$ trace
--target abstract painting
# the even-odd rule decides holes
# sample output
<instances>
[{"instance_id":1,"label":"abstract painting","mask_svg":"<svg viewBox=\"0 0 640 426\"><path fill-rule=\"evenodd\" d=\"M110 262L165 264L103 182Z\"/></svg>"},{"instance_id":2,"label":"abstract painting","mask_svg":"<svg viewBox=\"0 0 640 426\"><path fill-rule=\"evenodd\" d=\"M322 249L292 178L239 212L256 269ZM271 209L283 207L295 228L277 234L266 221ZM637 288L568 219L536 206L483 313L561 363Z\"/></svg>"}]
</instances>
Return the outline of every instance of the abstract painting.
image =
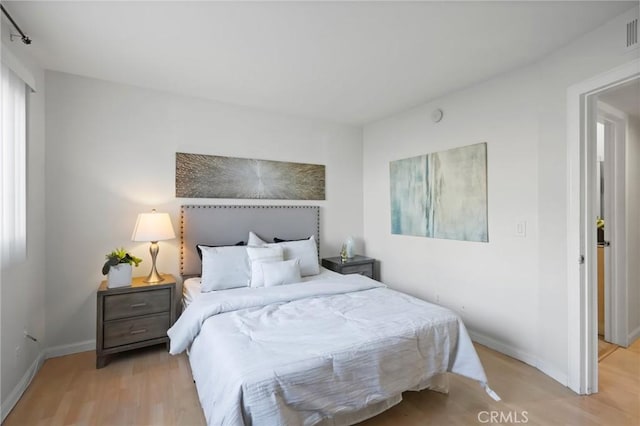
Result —
<instances>
[{"instance_id":1,"label":"abstract painting","mask_svg":"<svg viewBox=\"0 0 640 426\"><path fill-rule=\"evenodd\" d=\"M176 197L194 198L275 199L302 200L325 200L325 165L320 165L263 160L182 153L176 153Z\"/></svg>"},{"instance_id":2,"label":"abstract painting","mask_svg":"<svg viewBox=\"0 0 640 426\"><path fill-rule=\"evenodd\" d=\"M484 242L488 242L487 163L487 143L477 144L390 162L391 206L391 234L411 235L437 238Z\"/></svg>"}]
</instances>

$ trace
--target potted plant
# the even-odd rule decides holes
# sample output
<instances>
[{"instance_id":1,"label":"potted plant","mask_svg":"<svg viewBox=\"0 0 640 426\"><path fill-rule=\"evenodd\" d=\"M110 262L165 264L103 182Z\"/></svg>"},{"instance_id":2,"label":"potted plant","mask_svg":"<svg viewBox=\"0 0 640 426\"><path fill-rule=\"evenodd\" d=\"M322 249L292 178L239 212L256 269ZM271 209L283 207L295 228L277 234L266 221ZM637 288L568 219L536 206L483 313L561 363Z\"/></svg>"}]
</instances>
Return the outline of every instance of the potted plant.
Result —
<instances>
[{"instance_id":1,"label":"potted plant","mask_svg":"<svg viewBox=\"0 0 640 426\"><path fill-rule=\"evenodd\" d=\"M132 272L132 265L137 267L142 260L141 259L131 255L123 248L119 248L106 255L106 261L102 269L103 275L108 275L108 288L127 286L131 284Z\"/></svg>"}]
</instances>

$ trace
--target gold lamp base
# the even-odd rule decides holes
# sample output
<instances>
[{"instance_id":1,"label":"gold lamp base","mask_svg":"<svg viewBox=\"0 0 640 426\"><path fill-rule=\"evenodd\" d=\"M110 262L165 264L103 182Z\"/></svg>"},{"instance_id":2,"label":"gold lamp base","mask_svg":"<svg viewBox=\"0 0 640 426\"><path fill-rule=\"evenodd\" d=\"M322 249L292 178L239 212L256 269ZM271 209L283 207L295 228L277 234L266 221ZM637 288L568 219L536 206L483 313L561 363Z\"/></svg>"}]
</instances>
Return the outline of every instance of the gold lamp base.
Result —
<instances>
[{"instance_id":1,"label":"gold lamp base","mask_svg":"<svg viewBox=\"0 0 640 426\"><path fill-rule=\"evenodd\" d=\"M164 281L164 279L158 272L156 268L156 261L157 255L159 251L159 247L156 240L155 242L151 242L150 251L151 256L152 260L152 268L150 273L144 281L146 283L158 283Z\"/></svg>"}]
</instances>

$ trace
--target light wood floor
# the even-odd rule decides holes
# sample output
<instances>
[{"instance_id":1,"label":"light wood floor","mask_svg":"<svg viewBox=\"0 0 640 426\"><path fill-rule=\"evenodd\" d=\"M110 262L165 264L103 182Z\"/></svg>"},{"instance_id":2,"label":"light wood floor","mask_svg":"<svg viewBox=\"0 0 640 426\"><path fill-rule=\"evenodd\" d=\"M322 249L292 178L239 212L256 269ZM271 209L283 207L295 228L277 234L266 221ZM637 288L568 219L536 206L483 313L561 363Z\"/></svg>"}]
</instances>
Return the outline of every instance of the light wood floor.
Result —
<instances>
[{"instance_id":1,"label":"light wood floor","mask_svg":"<svg viewBox=\"0 0 640 426\"><path fill-rule=\"evenodd\" d=\"M403 402L382 414L363 423L364 426L506 424L551 425L616 425L640 425L640 340L628 349L619 348L600 363L600 393L590 396L579 396L533 368L482 346L476 345L493 389L504 399L500 402L493 402L475 382L451 374L451 392L447 395L429 391L405 392ZM95 352L88 352L47 360L29 388L3 424L7 426L84 424L91 425L201 425L205 423L185 355L175 357L168 355L161 345L116 358L104 369L95 370ZM488 422L492 410L502 414L503 422Z\"/></svg>"},{"instance_id":2,"label":"light wood floor","mask_svg":"<svg viewBox=\"0 0 640 426\"><path fill-rule=\"evenodd\" d=\"M598 360L601 361L616 350L619 346L615 344L605 341L603 337L598 336Z\"/></svg>"}]
</instances>

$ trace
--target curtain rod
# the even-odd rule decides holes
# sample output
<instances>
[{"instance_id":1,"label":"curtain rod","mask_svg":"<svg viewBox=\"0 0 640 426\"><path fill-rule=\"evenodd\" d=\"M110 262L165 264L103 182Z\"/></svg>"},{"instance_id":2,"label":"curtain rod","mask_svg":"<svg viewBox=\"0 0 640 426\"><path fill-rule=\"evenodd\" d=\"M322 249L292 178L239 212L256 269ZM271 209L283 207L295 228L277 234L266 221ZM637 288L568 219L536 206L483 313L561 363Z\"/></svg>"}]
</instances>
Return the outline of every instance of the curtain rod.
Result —
<instances>
[{"instance_id":1,"label":"curtain rod","mask_svg":"<svg viewBox=\"0 0 640 426\"><path fill-rule=\"evenodd\" d=\"M24 44L29 45L30 45L32 41L20 28L2 4L0 4L0 7L2 11L14 27L19 33ZM11 35L11 38L13 38L13 35Z\"/></svg>"}]
</instances>

